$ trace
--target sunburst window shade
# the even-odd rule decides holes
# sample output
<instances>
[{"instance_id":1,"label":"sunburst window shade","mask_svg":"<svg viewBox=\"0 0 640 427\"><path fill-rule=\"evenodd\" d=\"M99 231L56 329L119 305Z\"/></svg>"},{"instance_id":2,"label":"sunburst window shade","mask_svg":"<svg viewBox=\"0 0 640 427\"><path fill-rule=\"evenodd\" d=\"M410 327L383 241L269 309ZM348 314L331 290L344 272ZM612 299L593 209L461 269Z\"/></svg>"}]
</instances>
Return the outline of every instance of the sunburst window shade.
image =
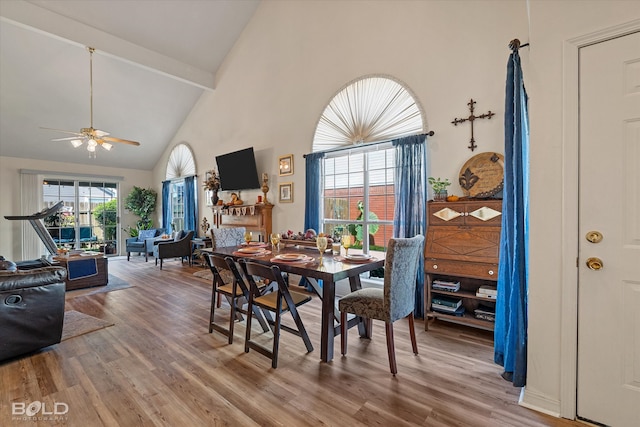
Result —
<instances>
[{"instance_id":1,"label":"sunburst window shade","mask_svg":"<svg viewBox=\"0 0 640 427\"><path fill-rule=\"evenodd\" d=\"M313 151L321 151L339 147L372 142L388 141L396 138L420 133L424 131L426 122L421 108L412 94L400 83L387 77L365 77L349 84L334 97L324 111L317 125L313 143Z\"/></svg>"},{"instance_id":2,"label":"sunburst window shade","mask_svg":"<svg viewBox=\"0 0 640 427\"><path fill-rule=\"evenodd\" d=\"M171 152L167 164L166 179L169 180L186 176L192 176L196 174L195 162L191 149L185 144L178 144Z\"/></svg>"}]
</instances>

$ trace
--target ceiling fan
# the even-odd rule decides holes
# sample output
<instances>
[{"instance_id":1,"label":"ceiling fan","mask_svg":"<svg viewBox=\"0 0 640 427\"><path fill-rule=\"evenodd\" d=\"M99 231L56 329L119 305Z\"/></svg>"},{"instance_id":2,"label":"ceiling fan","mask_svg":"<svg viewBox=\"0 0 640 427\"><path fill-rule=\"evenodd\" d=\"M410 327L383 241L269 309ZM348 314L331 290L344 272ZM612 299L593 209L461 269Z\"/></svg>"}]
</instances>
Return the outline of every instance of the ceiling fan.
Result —
<instances>
[{"instance_id":1,"label":"ceiling fan","mask_svg":"<svg viewBox=\"0 0 640 427\"><path fill-rule=\"evenodd\" d=\"M52 141L70 141L74 148L78 148L86 142L90 157L95 157L96 146L100 146L108 151L112 148L111 142L128 144L135 146L140 146L139 142L109 136L108 132L93 128L93 93L92 64L93 53L96 48L86 47L90 54L90 127L86 128L81 128L79 132L70 131L52 128L41 127L41 129L51 130L68 134L75 135L71 137L52 139Z\"/></svg>"}]
</instances>

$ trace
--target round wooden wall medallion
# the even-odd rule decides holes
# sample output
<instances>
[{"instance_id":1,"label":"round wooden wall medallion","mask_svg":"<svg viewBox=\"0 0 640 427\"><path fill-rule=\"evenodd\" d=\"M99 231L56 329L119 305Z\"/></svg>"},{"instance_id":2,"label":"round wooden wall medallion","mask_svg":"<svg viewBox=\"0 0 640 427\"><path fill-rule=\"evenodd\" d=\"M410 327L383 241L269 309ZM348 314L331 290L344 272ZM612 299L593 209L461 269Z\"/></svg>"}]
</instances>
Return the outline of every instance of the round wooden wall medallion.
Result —
<instances>
[{"instance_id":1,"label":"round wooden wall medallion","mask_svg":"<svg viewBox=\"0 0 640 427\"><path fill-rule=\"evenodd\" d=\"M493 152L484 152L476 155L471 158L465 163L461 169L459 179L459 183L465 195L469 197L484 198L491 197L503 189L504 181L504 155Z\"/></svg>"}]
</instances>

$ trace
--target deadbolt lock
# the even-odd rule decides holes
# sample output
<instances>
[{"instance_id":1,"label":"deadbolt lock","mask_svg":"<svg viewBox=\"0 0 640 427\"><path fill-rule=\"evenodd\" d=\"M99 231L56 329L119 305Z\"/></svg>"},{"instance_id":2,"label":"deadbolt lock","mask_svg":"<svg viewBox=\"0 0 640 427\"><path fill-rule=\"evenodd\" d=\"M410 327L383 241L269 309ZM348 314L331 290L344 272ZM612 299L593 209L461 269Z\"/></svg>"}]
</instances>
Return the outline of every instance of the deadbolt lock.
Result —
<instances>
[{"instance_id":1,"label":"deadbolt lock","mask_svg":"<svg viewBox=\"0 0 640 427\"><path fill-rule=\"evenodd\" d=\"M591 257L586 260L586 264L588 268L592 270L597 271L603 268L603 264L602 260L596 257Z\"/></svg>"},{"instance_id":2,"label":"deadbolt lock","mask_svg":"<svg viewBox=\"0 0 640 427\"><path fill-rule=\"evenodd\" d=\"M588 231L586 235L586 240L592 243L598 243L603 240L603 235L598 231Z\"/></svg>"}]
</instances>

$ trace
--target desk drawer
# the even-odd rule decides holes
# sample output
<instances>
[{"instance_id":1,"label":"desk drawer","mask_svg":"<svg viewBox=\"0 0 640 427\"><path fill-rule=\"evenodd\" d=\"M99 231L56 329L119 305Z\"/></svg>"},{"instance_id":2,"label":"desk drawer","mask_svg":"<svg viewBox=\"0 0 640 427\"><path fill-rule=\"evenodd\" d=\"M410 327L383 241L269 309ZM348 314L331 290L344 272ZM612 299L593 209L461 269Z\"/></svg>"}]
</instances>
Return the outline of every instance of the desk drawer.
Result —
<instances>
[{"instance_id":1,"label":"desk drawer","mask_svg":"<svg viewBox=\"0 0 640 427\"><path fill-rule=\"evenodd\" d=\"M456 261L451 260L429 259L425 259L425 269L426 273L457 276L477 278L493 280L497 280L498 270L498 265L494 264Z\"/></svg>"}]
</instances>

